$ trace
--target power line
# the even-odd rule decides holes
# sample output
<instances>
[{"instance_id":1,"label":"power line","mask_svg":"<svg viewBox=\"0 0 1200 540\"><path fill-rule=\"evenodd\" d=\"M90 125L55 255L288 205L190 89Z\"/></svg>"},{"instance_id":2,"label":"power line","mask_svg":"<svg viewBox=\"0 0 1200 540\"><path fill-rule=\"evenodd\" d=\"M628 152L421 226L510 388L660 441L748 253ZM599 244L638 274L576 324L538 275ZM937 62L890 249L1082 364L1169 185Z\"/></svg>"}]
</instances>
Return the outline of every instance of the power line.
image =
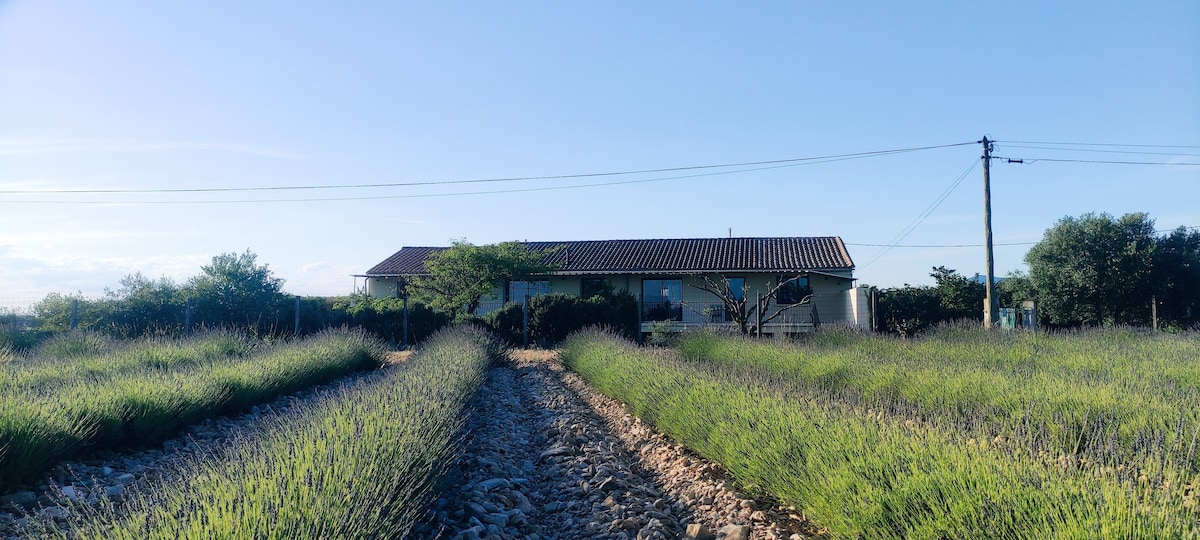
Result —
<instances>
[{"instance_id":1,"label":"power line","mask_svg":"<svg viewBox=\"0 0 1200 540\"><path fill-rule=\"evenodd\" d=\"M213 188L108 189L86 189L22 190L0 190L0 194L105 194L164 193L195 193L343 189L383 188L486 183L541 180L555 180L673 172L708 169L784 164L801 164L807 162L821 162L872 157L969 145L974 142L957 143L809 157L735 163L700 165L665 168L558 175L473 179L359 184L334 184L307 186L270 186Z\"/></svg>"},{"instance_id":2,"label":"power line","mask_svg":"<svg viewBox=\"0 0 1200 540\"><path fill-rule=\"evenodd\" d=\"M958 187L966 176L979 164L980 160L973 160L971 166L966 169L945 191L936 199L910 224L893 238L889 244L880 252L866 262L862 267L865 268L883 256L912 232Z\"/></svg>"},{"instance_id":3,"label":"power line","mask_svg":"<svg viewBox=\"0 0 1200 540\"><path fill-rule=\"evenodd\" d=\"M808 161L763 167L644 179L559 186L548 186L500 190L423 194L391 195L293 199L206 200L180 201L58 201L36 200L18 200L0 201L0 203L102 205L146 205L165 204L169 205L192 204L261 203L296 202L327 202L453 197L464 196L537 192L648 183L672 180L734 174L848 160L875 156L850 156L824 159L820 161Z\"/></svg>"},{"instance_id":4,"label":"power line","mask_svg":"<svg viewBox=\"0 0 1200 540\"><path fill-rule=\"evenodd\" d=\"M952 244L918 245L885 244L871 243L861 243L843 242L848 246L873 247L906 248L975 248L984 247L984 244ZM1169 233L1174 232L1180 228L1189 230L1200 229L1200 226L1182 226L1171 229L1161 229L1153 231L1156 233ZM1012 246L1033 245L1039 242L1009 242L1007 243L994 243L993 246Z\"/></svg>"},{"instance_id":5,"label":"power line","mask_svg":"<svg viewBox=\"0 0 1200 540\"><path fill-rule=\"evenodd\" d=\"M1100 149L1078 148L1060 148L1043 146L1011 144L1000 145L1006 148L1034 149L1056 151L1098 153L1145 155L1161 155L1172 156L1195 157L1200 157L1200 154L1193 154L1166 152L1133 151L1129 150L1114 150Z\"/></svg>"},{"instance_id":6,"label":"power line","mask_svg":"<svg viewBox=\"0 0 1200 540\"><path fill-rule=\"evenodd\" d=\"M901 248L973 248L984 247L984 244L956 244L934 245L912 245L890 244L856 243L845 242L845 245L851 246L874 247ZM1038 242L1014 242L1012 243L993 243L994 246L1009 246L1032 245Z\"/></svg>"},{"instance_id":7,"label":"power line","mask_svg":"<svg viewBox=\"0 0 1200 540\"><path fill-rule=\"evenodd\" d=\"M1030 164L1041 161L1052 162L1075 163L1109 164L1132 165L1155 165L1178 166L1200 166L1200 163L1188 162L1165 162L1131 161L1097 160L1070 159L1060 158L1013 158L994 156L991 158L1009 163Z\"/></svg>"},{"instance_id":8,"label":"power line","mask_svg":"<svg viewBox=\"0 0 1200 540\"><path fill-rule=\"evenodd\" d=\"M1105 143L1069 142L1026 141L993 141L994 143L1015 144L1028 144L1049 145L1072 146L1090 146L1113 147L1153 148L1171 148L1200 149L1200 145L1172 145L1150 144L1127 144Z\"/></svg>"}]
</instances>

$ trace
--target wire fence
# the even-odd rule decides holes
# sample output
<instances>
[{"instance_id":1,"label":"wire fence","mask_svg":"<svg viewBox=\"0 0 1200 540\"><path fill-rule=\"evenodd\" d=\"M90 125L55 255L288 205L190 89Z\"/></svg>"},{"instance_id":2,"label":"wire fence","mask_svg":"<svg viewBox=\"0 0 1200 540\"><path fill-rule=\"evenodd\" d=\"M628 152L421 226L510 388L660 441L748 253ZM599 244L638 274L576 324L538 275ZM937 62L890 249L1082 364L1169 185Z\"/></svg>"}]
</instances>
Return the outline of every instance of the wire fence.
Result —
<instances>
[{"instance_id":1,"label":"wire fence","mask_svg":"<svg viewBox=\"0 0 1200 540\"><path fill-rule=\"evenodd\" d=\"M42 299L30 297L10 297L0 296L0 314L19 315L28 315L32 314L33 306Z\"/></svg>"}]
</instances>

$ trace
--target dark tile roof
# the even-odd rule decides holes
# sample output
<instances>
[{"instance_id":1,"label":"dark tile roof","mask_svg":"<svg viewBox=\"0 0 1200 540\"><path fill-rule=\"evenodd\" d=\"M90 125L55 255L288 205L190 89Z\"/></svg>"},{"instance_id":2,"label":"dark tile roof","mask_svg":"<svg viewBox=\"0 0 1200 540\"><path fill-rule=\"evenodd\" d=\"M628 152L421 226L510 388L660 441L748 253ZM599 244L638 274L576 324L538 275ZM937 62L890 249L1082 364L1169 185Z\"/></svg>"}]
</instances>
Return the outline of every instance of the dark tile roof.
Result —
<instances>
[{"instance_id":1,"label":"dark tile roof","mask_svg":"<svg viewBox=\"0 0 1200 540\"><path fill-rule=\"evenodd\" d=\"M546 261L558 266L557 274L683 274L713 272L762 272L839 271L852 270L854 265L840 237L782 237L778 238L730 238L619 240L553 242L522 242L527 248L547 252ZM441 247L405 247L367 271L367 277L425 274L424 261L431 253L447 248Z\"/></svg>"}]
</instances>

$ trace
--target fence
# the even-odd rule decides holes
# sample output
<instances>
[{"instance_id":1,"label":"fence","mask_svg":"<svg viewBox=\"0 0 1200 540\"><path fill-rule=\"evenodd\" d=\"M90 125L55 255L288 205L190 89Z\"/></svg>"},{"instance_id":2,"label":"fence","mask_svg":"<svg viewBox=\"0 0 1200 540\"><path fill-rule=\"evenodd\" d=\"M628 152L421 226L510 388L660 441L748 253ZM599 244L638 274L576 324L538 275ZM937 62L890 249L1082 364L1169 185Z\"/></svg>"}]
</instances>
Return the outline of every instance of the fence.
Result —
<instances>
[{"instance_id":1,"label":"fence","mask_svg":"<svg viewBox=\"0 0 1200 540\"><path fill-rule=\"evenodd\" d=\"M32 309L34 305L38 303L41 299L28 297L0 297L0 314L17 315L28 315L32 314Z\"/></svg>"},{"instance_id":2,"label":"fence","mask_svg":"<svg viewBox=\"0 0 1200 540\"><path fill-rule=\"evenodd\" d=\"M642 320L647 323L651 322L670 321L689 326L723 326L734 321L727 312L723 303L701 302L642 302ZM780 307L785 307L784 311L769 322L765 322L763 326L818 326L820 322L815 304L809 303L787 307L771 303L763 318L773 316ZM748 302L747 311L753 315L755 306L753 302ZM754 325L755 320L749 322Z\"/></svg>"}]
</instances>

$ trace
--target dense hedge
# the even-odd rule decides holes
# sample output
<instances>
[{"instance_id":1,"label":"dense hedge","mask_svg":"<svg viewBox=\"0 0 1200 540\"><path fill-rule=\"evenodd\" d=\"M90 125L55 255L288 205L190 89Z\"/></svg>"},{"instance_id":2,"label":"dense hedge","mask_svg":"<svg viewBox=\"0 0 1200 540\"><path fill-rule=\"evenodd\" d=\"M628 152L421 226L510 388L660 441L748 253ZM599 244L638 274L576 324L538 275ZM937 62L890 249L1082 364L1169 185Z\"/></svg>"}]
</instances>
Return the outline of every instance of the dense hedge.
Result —
<instances>
[{"instance_id":1,"label":"dense hedge","mask_svg":"<svg viewBox=\"0 0 1200 540\"><path fill-rule=\"evenodd\" d=\"M564 340L569 334L584 328L595 326L608 328L632 340L637 332L637 299L632 294L621 292L584 298L560 293L536 296L529 300L529 343L547 347L552 346ZM482 320L498 337L513 345L523 344L524 334L524 306L516 303L508 303L502 309L485 315Z\"/></svg>"}]
</instances>

